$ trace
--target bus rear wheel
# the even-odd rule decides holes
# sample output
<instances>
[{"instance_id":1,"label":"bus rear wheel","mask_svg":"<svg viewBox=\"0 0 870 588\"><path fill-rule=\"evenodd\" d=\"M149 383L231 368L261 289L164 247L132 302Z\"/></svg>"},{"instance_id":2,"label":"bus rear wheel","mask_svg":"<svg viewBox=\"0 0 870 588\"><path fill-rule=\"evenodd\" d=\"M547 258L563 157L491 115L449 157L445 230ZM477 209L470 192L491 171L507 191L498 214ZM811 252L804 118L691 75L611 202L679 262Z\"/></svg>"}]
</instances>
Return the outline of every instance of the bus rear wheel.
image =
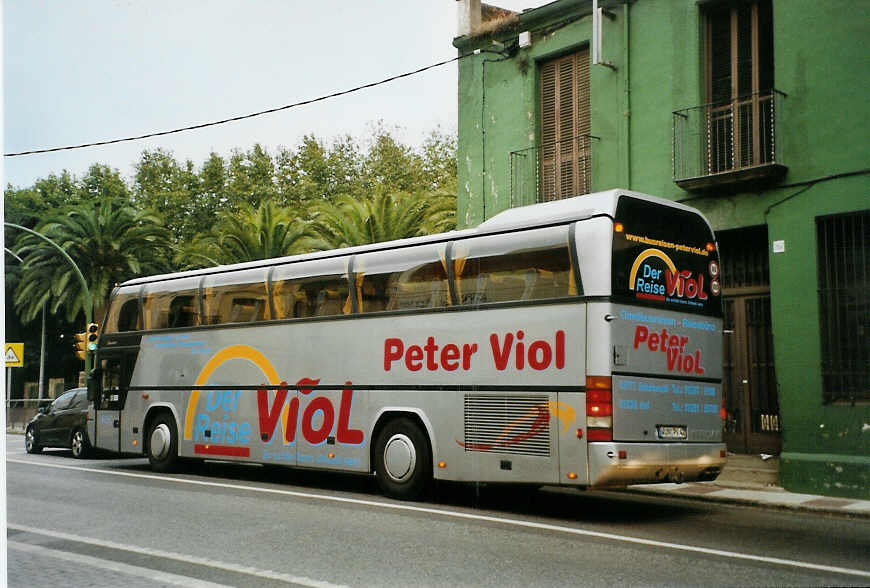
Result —
<instances>
[{"instance_id":1,"label":"bus rear wheel","mask_svg":"<svg viewBox=\"0 0 870 588\"><path fill-rule=\"evenodd\" d=\"M148 432L147 455L152 468L155 472L164 473L175 471L178 463L178 441L177 428L173 416L167 413L160 413L152 422Z\"/></svg>"},{"instance_id":2,"label":"bus rear wheel","mask_svg":"<svg viewBox=\"0 0 870 588\"><path fill-rule=\"evenodd\" d=\"M427 437L418 424L410 419L403 417L389 422L380 432L376 441L374 460L376 478L381 489L388 496L404 500L418 500L428 488L432 479L432 460Z\"/></svg>"}]
</instances>

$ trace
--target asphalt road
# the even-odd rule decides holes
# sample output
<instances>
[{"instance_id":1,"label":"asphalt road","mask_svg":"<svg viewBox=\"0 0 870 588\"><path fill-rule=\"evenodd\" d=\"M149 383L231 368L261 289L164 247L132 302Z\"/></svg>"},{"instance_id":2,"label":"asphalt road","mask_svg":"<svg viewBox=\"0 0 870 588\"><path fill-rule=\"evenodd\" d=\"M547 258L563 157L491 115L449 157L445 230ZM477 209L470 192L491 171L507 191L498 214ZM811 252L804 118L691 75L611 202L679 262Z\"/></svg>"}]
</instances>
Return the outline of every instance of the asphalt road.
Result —
<instances>
[{"instance_id":1,"label":"asphalt road","mask_svg":"<svg viewBox=\"0 0 870 588\"><path fill-rule=\"evenodd\" d=\"M379 496L373 481L365 477L210 463L177 475L153 475L144 459L73 460L68 451L48 450L34 457L23 452L23 436L7 435L8 585L54 585L74 577L76 584L135 587L160 585L311 586L367 586L746 585L870 585L870 521L614 492L582 492L546 488L536 492L507 491L494 487L442 486L428 502L402 503Z\"/></svg>"}]
</instances>

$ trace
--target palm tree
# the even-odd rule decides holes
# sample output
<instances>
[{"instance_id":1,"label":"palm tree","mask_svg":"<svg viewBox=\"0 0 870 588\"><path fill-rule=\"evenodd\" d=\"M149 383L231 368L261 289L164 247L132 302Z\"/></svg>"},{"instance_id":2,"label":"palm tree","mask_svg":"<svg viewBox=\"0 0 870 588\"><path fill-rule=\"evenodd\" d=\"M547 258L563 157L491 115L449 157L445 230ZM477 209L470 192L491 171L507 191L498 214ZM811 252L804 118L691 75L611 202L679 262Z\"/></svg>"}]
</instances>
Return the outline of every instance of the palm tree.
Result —
<instances>
[{"instance_id":1,"label":"palm tree","mask_svg":"<svg viewBox=\"0 0 870 588\"><path fill-rule=\"evenodd\" d=\"M94 306L94 316L100 318L111 290L117 283L140 275L164 271L168 268L169 234L160 217L151 212L138 210L109 198L80 203L39 223L35 230L59 245L75 262L87 281ZM71 322L84 309L85 295L73 269L54 248L36 236L25 234L17 239L15 253L23 258L21 277L14 294L14 303L23 323L27 323L35 318L44 303L53 315L63 308L67 320Z\"/></svg>"},{"instance_id":2,"label":"palm tree","mask_svg":"<svg viewBox=\"0 0 870 588\"><path fill-rule=\"evenodd\" d=\"M316 240L311 239L306 224L293 209L284 209L276 206L269 200L264 200L256 208L249 204L242 204L237 212L225 211L219 214L218 219L210 231L197 235L189 246L183 248L176 256L176 262L183 267L201 267L205 265L220 265L286 256L312 249L321 248Z\"/></svg>"},{"instance_id":3,"label":"palm tree","mask_svg":"<svg viewBox=\"0 0 870 588\"><path fill-rule=\"evenodd\" d=\"M334 203L322 202L312 206L312 229L329 247L336 248L400 239L449 230L455 227L456 197L448 194L434 194L424 193L392 195L383 191L377 191L373 197L365 199L357 199L349 195L339 196Z\"/></svg>"}]
</instances>

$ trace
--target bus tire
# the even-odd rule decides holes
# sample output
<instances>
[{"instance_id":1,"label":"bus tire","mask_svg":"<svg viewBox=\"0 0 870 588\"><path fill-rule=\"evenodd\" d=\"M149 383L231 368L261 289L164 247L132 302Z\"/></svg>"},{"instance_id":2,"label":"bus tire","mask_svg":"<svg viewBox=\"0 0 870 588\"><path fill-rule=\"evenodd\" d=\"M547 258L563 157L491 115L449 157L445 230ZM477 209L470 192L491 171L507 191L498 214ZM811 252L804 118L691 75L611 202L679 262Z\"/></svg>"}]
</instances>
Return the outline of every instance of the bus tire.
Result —
<instances>
[{"instance_id":1,"label":"bus tire","mask_svg":"<svg viewBox=\"0 0 870 588\"><path fill-rule=\"evenodd\" d=\"M402 417L393 420L386 424L377 437L375 448L374 462L376 479L382 491L388 496L403 500L412 500L419 499L429 487L432 480L432 459L427 436L416 422L406 417Z\"/></svg>"},{"instance_id":2,"label":"bus tire","mask_svg":"<svg viewBox=\"0 0 870 588\"><path fill-rule=\"evenodd\" d=\"M157 415L152 421L148 432L147 455L153 471L160 473L168 473L174 471L178 465L178 437L176 424L173 416L169 413L164 412Z\"/></svg>"},{"instance_id":3,"label":"bus tire","mask_svg":"<svg viewBox=\"0 0 870 588\"><path fill-rule=\"evenodd\" d=\"M91 448L86 432L80 428L76 428L71 435L70 446L73 457L77 459L85 459L90 456Z\"/></svg>"}]
</instances>

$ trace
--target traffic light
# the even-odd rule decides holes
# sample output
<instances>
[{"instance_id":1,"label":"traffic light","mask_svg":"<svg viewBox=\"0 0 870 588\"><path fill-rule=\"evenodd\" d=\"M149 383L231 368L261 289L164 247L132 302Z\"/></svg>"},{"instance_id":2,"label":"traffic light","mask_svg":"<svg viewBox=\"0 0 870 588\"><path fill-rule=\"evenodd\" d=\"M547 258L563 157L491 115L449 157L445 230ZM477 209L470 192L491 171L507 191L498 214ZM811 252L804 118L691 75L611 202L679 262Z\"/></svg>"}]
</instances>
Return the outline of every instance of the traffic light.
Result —
<instances>
[{"instance_id":1,"label":"traffic light","mask_svg":"<svg viewBox=\"0 0 870 588\"><path fill-rule=\"evenodd\" d=\"M87 331L82 333L78 333L74 335L75 340L73 346L75 354L78 359L85 360L87 351L86 347Z\"/></svg>"},{"instance_id":2,"label":"traffic light","mask_svg":"<svg viewBox=\"0 0 870 588\"><path fill-rule=\"evenodd\" d=\"M89 323L87 330L87 348L86 346L88 352L95 352L97 348L97 343L99 336L99 325L96 323Z\"/></svg>"}]
</instances>

